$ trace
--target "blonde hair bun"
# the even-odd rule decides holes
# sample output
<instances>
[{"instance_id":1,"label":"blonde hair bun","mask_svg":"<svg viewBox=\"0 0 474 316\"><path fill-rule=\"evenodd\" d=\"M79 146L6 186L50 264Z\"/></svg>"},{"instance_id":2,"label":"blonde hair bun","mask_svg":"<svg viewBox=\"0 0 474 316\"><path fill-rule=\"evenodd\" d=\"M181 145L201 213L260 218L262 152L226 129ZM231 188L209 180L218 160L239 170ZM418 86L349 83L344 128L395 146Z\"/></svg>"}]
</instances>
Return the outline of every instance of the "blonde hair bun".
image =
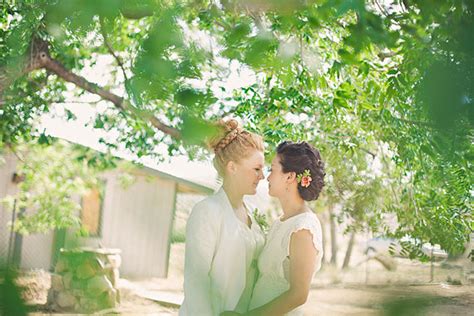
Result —
<instances>
[{"instance_id":1,"label":"blonde hair bun","mask_svg":"<svg viewBox=\"0 0 474 316\"><path fill-rule=\"evenodd\" d=\"M216 152L226 147L229 143L233 141L242 130L239 126L238 120L233 119L226 120L228 121L221 120L216 123L217 127L219 131L216 136L209 140L209 147L213 149L215 153Z\"/></svg>"},{"instance_id":2,"label":"blonde hair bun","mask_svg":"<svg viewBox=\"0 0 474 316\"><path fill-rule=\"evenodd\" d=\"M236 129L239 129L239 124L237 120L234 119L230 119L224 122L223 120L222 122L225 127L228 133Z\"/></svg>"},{"instance_id":3,"label":"blonde hair bun","mask_svg":"<svg viewBox=\"0 0 474 316\"><path fill-rule=\"evenodd\" d=\"M244 158L248 157L252 151L256 150L264 152L264 146L262 137L246 130L242 128L237 120L233 119L229 119L225 121L221 120L215 123L217 131L214 137L211 137L207 142L208 146L214 150L215 155L213 161L213 163L220 176L223 177L225 173L225 167L229 161L233 161L237 162Z\"/></svg>"}]
</instances>

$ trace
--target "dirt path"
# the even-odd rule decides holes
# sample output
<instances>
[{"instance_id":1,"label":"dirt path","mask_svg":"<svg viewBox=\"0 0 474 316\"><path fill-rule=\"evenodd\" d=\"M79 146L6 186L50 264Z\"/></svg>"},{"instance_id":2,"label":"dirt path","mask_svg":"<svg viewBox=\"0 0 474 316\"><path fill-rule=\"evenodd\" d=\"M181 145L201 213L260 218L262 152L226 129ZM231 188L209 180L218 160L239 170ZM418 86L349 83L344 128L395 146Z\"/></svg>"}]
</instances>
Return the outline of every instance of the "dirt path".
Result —
<instances>
[{"instance_id":1,"label":"dirt path","mask_svg":"<svg viewBox=\"0 0 474 316\"><path fill-rule=\"evenodd\" d=\"M355 265L351 268L343 271L329 267L323 268L315 277L307 303L304 308L305 315L339 316L344 315L432 315L436 316L445 315L471 315L474 308L474 286L447 285L447 277L460 278L460 272L458 268L454 268L437 262L434 278L434 284L428 284L430 277L430 265L413 261L397 258L398 267L396 271L386 271L378 262L368 262L367 264ZM123 315L177 315L177 308L162 306L152 300L141 297L139 293L145 291L160 297L167 296L182 297L184 250L184 244L173 244L171 251L169 276L165 279L128 280L122 279L120 283L122 302L117 312ZM32 291L41 295L32 295L34 301L45 301L47 286L35 279L42 291ZM354 262L362 260L362 256L356 256ZM415 312L410 307L419 307ZM32 315L47 315L37 313Z\"/></svg>"},{"instance_id":2,"label":"dirt path","mask_svg":"<svg viewBox=\"0 0 474 316\"><path fill-rule=\"evenodd\" d=\"M474 307L474 287L460 286L452 286L444 284L432 284L434 285L411 286L393 286L389 287L373 286L340 286L316 288L311 290L310 295L304 309L305 315L309 316L318 315L330 316L357 315L363 316L380 315L432 315L436 316L447 315L470 315ZM125 314L146 315L177 315L177 309L163 306L133 295L129 290L125 290L127 294L118 312Z\"/></svg>"},{"instance_id":3,"label":"dirt path","mask_svg":"<svg viewBox=\"0 0 474 316\"><path fill-rule=\"evenodd\" d=\"M460 286L454 286L443 284L432 284L434 285L411 286L393 286L389 287L373 286L351 286L329 287L312 289L307 303L304 309L305 315L410 315L409 311L418 315L470 315L474 307L474 287ZM399 312L390 314L390 311Z\"/></svg>"}]
</instances>

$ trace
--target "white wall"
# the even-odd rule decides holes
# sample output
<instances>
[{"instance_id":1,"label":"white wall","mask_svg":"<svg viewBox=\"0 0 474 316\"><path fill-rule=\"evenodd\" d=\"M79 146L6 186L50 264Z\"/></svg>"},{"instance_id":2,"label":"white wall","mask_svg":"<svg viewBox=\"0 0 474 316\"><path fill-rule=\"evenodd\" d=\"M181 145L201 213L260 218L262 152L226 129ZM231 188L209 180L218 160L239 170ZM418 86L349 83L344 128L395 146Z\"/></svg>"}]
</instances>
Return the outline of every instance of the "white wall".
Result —
<instances>
[{"instance_id":1,"label":"white wall","mask_svg":"<svg viewBox=\"0 0 474 316\"><path fill-rule=\"evenodd\" d=\"M167 277L170 240L175 204L176 185L174 181L138 174L134 183L126 188L122 187L118 178L119 171L114 171L105 175L106 187L103 208L101 236L97 237L76 239L71 233L67 235L66 246L82 245L96 247L100 245L104 247L117 248L122 249L122 262L121 271L122 275L130 277ZM21 268L42 268L48 270L51 266L53 246L53 233L28 235L23 237ZM16 158L12 155L6 157L6 164L0 166L0 198L15 192L16 186L10 181L16 166ZM8 243L10 231L6 224L11 220L11 211L0 205L0 257L6 257L8 249Z\"/></svg>"},{"instance_id":2,"label":"white wall","mask_svg":"<svg viewBox=\"0 0 474 316\"><path fill-rule=\"evenodd\" d=\"M104 204L103 223L103 245L109 247L122 249L122 261L121 272L124 276L135 277L166 277L169 247L169 238L172 227L172 220L174 207L175 187L175 182L155 178L149 180L144 176L138 176L133 184L125 189L120 184L117 177L112 177L107 184Z\"/></svg>"},{"instance_id":3,"label":"white wall","mask_svg":"<svg viewBox=\"0 0 474 316\"><path fill-rule=\"evenodd\" d=\"M39 269L50 270L52 264L53 238L53 232L50 232L46 234L34 234L23 236L22 251L21 268L28 269Z\"/></svg>"},{"instance_id":4,"label":"white wall","mask_svg":"<svg viewBox=\"0 0 474 316\"><path fill-rule=\"evenodd\" d=\"M106 185L103 211L101 236L97 238L81 238L79 242L82 245L96 247L100 245L107 248L117 248L122 250L122 265L120 269L121 275L129 277L166 277L169 254L170 240L175 200L175 182L137 174L134 183L124 189L118 178L118 172L114 171L106 176ZM68 236L68 246L71 245L71 236Z\"/></svg>"}]
</instances>

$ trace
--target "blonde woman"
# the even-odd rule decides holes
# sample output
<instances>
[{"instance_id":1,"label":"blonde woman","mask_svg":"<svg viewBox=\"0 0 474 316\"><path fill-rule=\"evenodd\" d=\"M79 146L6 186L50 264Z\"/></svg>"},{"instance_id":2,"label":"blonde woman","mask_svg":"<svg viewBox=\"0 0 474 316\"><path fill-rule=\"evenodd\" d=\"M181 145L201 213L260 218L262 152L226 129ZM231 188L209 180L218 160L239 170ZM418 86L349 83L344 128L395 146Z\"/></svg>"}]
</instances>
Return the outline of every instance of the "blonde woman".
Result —
<instances>
[{"instance_id":1,"label":"blonde woman","mask_svg":"<svg viewBox=\"0 0 474 316\"><path fill-rule=\"evenodd\" d=\"M256 276L256 260L264 244L264 235L252 215L253 208L244 201L244 196L256 194L257 185L263 179L264 157L264 148L262 138L239 127L237 121L231 120L221 124L222 135L210 143L215 152L214 165L224 182L217 193L198 203L193 209L187 222L184 277L184 300L179 312L179 316L209 316L218 315L227 309L242 312L247 312Z\"/></svg>"},{"instance_id":2,"label":"blonde woman","mask_svg":"<svg viewBox=\"0 0 474 316\"><path fill-rule=\"evenodd\" d=\"M284 142L277 147L277 154L272 163L271 172L268 178L270 195L278 199L283 210L283 214L273 224L268 233L266 243L258 261L259 276L254 289L249 311L245 315L271 316L284 315L302 315L301 307L306 301L308 297L312 278L320 266L323 253L321 227L316 215L311 211L306 202L317 199L324 185L324 165L318 151L306 142L296 143ZM238 310L234 312L226 312L220 315L242 315Z\"/></svg>"}]
</instances>

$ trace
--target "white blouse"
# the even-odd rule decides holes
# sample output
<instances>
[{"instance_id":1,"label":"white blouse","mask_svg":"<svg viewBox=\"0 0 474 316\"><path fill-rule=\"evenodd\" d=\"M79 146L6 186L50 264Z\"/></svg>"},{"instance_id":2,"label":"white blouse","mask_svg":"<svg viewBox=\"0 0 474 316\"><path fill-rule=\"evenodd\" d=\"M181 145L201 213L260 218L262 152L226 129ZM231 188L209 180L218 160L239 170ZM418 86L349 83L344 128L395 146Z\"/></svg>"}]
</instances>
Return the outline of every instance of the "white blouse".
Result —
<instances>
[{"instance_id":1,"label":"white blouse","mask_svg":"<svg viewBox=\"0 0 474 316\"><path fill-rule=\"evenodd\" d=\"M320 269L323 252L322 241L322 232L320 223L316 215L311 212L305 212L282 221L278 218L273 224L267 236L267 240L258 261L258 267L260 274L254 289L250 305L250 310L259 307L271 301L288 290L290 286L289 279L289 248L292 234L300 230L305 229L309 230L313 237L313 245L318 252L315 269L315 273ZM301 306L285 315L302 315Z\"/></svg>"},{"instance_id":2,"label":"white blouse","mask_svg":"<svg viewBox=\"0 0 474 316\"><path fill-rule=\"evenodd\" d=\"M246 272L246 284L243 292L235 309L236 312L243 313L247 312L248 310L252 293L256 281L257 273L257 259L264 245L264 240L262 237L262 233L257 223L252 219L252 223L250 228L239 220L242 232L242 236L245 240L246 250L245 258L247 271ZM249 214L251 219L251 215Z\"/></svg>"},{"instance_id":3,"label":"white blouse","mask_svg":"<svg viewBox=\"0 0 474 316\"><path fill-rule=\"evenodd\" d=\"M245 312L249 304L255 276L255 263L251 266L264 244L264 236L259 226L251 214L249 214L252 224L250 228L238 219L227 197L225 192L222 188L215 194L198 203L193 209L187 222L186 235L184 278L184 300L179 311L179 316L214 316L226 311L238 310ZM247 210L251 210L248 203L244 203Z\"/></svg>"}]
</instances>

